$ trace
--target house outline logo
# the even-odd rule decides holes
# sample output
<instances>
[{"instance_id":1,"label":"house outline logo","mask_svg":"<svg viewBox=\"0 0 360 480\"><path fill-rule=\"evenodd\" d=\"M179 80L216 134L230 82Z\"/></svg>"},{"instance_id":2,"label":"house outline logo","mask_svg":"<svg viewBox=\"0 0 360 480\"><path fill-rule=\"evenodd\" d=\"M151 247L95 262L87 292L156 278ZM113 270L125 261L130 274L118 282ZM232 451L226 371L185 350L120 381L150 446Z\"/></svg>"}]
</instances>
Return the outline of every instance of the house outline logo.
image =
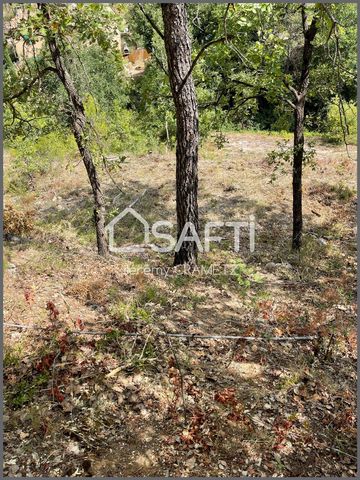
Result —
<instances>
[{"instance_id":1,"label":"house outline logo","mask_svg":"<svg viewBox=\"0 0 360 480\"><path fill-rule=\"evenodd\" d=\"M132 245L127 247L119 247L115 246L114 239L114 229L117 223L123 218L127 215L130 214L144 226L144 241L145 245L150 245L150 230L149 223L135 210L131 207L127 207L122 211L107 224L104 231L108 234L109 250L114 253L118 253L135 252L139 253L144 251L144 247Z\"/></svg>"},{"instance_id":2,"label":"house outline logo","mask_svg":"<svg viewBox=\"0 0 360 480\"><path fill-rule=\"evenodd\" d=\"M186 222L176 243L172 235L159 232L156 228L166 226L172 228L172 222L166 221L157 221L152 226L151 232L156 238L168 240L169 246L165 247L150 243L150 225L132 206L128 206L109 222L105 228L105 233L108 237L109 251L113 253L144 253L146 246L157 252L164 253L169 252L175 249L175 253L179 251L184 241L191 241L196 243L197 247L200 252L210 252L210 243L221 242L224 237L210 235L210 229L217 227L230 227L234 229L234 251L239 253L240 241L240 228L249 226L250 251L253 252L255 248L255 216L249 215L249 222L232 221L228 222L221 221L213 222L207 222L205 225L205 250L202 244L194 225L190 222ZM117 223L128 214L141 223L144 228L144 244L140 245L130 245L126 247L119 247L115 246L114 237L114 229Z\"/></svg>"}]
</instances>

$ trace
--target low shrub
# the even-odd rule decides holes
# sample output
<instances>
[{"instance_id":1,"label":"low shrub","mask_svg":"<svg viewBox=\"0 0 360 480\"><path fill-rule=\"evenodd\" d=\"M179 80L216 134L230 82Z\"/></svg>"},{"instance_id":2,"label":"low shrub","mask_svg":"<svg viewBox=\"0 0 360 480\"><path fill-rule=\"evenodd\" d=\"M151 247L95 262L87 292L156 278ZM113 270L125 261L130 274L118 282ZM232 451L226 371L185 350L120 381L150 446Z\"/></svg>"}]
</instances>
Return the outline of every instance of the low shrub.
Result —
<instances>
[{"instance_id":1,"label":"low shrub","mask_svg":"<svg viewBox=\"0 0 360 480\"><path fill-rule=\"evenodd\" d=\"M34 213L30 211L22 211L16 208L12 205L7 205L4 207L3 222L3 232L5 237L16 236L21 237L29 234L33 230L34 226Z\"/></svg>"}]
</instances>

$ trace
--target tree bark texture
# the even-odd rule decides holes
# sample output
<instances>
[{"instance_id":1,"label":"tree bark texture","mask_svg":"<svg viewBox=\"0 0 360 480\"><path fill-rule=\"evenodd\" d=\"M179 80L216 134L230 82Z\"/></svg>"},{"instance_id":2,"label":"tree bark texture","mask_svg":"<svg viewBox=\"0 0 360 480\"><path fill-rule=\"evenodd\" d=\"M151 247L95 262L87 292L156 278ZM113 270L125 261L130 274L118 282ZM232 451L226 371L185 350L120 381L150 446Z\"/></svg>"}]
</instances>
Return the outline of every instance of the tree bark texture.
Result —
<instances>
[{"instance_id":1,"label":"tree bark texture","mask_svg":"<svg viewBox=\"0 0 360 480\"><path fill-rule=\"evenodd\" d=\"M177 129L176 162L176 198L177 220L177 231L178 239L187 221L194 225L197 233L199 228L197 195L198 189L198 145L199 141L198 124L198 109L195 90L192 75L188 76L186 83L182 86L183 81L191 67L191 44L188 32L186 11L185 4L161 4L164 24L164 38L168 64L170 84L176 112ZM174 265L185 264L192 266L197 264L197 246L195 242L189 241L183 243L179 251L175 252Z\"/></svg>"}]
</instances>

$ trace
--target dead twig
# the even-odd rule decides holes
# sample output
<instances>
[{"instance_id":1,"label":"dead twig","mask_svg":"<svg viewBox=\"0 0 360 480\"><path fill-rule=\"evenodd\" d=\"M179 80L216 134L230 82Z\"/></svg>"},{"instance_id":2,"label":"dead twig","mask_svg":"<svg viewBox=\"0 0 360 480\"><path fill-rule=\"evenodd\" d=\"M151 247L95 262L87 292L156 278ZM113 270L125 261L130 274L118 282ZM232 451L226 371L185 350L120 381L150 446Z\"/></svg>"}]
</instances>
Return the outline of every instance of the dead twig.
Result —
<instances>
[{"instance_id":1,"label":"dead twig","mask_svg":"<svg viewBox=\"0 0 360 480\"><path fill-rule=\"evenodd\" d=\"M170 339L169 336L167 339L168 343L173 355L180 377L180 385L182 398L183 404L184 421L184 425L188 424L187 423L186 404L184 386L184 381L182 371L174 349Z\"/></svg>"},{"instance_id":2,"label":"dead twig","mask_svg":"<svg viewBox=\"0 0 360 480\"><path fill-rule=\"evenodd\" d=\"M53 403L55 400L55 371L56 361L60 355L61 354L61 350L59 350L56 355L53 361L52 366L52 387L51 391L52 393Z\"/></svg>"},{"instance_id":3,"label":"dead twig","mask_svg":"<svg viewBox=\"0 0 360 480\"><path fill-rule=\"evenodd\" d=\"M151 330L147 336L145 341L144 346L138 360L140 361L142 359L146 349L146 347L148 343L150 337L153 332L153 330Z\"/></svg>"}]
</instances>

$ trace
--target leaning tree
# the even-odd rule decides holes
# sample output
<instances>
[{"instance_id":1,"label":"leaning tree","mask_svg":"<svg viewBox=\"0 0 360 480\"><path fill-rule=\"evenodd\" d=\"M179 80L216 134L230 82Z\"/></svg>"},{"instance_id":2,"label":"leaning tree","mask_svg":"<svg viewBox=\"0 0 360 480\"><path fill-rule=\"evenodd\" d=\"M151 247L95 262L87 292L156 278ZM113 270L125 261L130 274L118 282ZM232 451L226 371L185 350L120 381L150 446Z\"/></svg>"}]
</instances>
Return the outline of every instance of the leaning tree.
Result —
<instances>
[{"instance_id":1,"label":"leaning tree","mask_svg":"<svg viewBox=\"0 0 360 480\"><path fill-rule=\"evenodd\" d=\"M76 84L67 65L68 52L73 48L73 42L80 41L88 44L97 43L105 49L116 49L116 45L113 40L116 29L116 15L103 5L56 5L44 4L28 5L26 14L15 21L13 26L6 32L5 42L23 42L23 55L16 70L9 68L5 72L5 86L4 101L5 105L10 111L13 117L12 123L17 121L30 123L29 119L23 118L18 103L24 99L34 100L30 92L37 86L36 97L46 94L46 89L41 89L41 83L46 75L55 74L66 92L68 99L68 107L67 111L70 126L87 173L93 196L93 209L98 253L103 256L108 255L108 248L105 233L105 210L98 169L91 148L92 126L86 117L84 104Z\"/></svg>"}]
</instances>

